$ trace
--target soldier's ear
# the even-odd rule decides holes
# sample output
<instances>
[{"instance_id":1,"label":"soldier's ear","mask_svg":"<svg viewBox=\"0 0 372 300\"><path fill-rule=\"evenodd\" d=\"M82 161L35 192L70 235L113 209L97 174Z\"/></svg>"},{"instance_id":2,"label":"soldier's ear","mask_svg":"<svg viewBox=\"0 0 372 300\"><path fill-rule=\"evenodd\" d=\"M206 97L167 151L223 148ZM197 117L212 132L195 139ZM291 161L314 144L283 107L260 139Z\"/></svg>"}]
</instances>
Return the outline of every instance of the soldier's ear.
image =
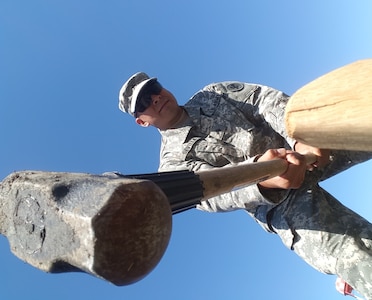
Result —
<instances>
[{"instance_id":1,"label":"soldier's ear","mask_svg":"<svg viewBox=\"0 0 372 300\"><path fill-rule=\"evenodd\" d=\"M149 123L144 121L139 118L136 118L135 120L136 124L137 124L143 127L148 127L149 125Z\"/></svg>"}]
</instances>

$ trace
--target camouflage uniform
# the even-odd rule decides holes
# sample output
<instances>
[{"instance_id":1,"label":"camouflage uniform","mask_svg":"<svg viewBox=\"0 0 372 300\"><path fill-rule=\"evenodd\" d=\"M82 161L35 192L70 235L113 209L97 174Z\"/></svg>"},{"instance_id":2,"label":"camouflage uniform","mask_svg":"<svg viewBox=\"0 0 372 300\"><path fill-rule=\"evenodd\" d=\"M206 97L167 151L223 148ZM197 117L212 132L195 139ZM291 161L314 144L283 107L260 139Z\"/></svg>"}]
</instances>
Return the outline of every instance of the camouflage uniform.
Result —
<instances>
[{"instance_id":1,"label":"camouflage uniform","mask_svg":"<svg viewBox=\"0 0 372 300\"><path fill-rule=\"evenodd\" d=\"M372 224L344 206L318 185L318 182L372 157L370 152L333 151L331 163L325 168L308 172L301 188L294 190L273 190L263 195L256 184L205 201L197 208L211 212L221 212L244 209L267 231L278 234L286 246L295 252L308 263L321 272L329 274L337 274L368 299L372 299ZM178 128L161 131L162 141L159 172L186 169L194 171L254 161L257 155L264 153L267 149L282 148L292 149L295 141L287 136L284 124L284 110L289 97L281 92L265 86L236 82L225 82L209 85L194 95L184 106L190 118Z\"/></svg>"}]
</instances>

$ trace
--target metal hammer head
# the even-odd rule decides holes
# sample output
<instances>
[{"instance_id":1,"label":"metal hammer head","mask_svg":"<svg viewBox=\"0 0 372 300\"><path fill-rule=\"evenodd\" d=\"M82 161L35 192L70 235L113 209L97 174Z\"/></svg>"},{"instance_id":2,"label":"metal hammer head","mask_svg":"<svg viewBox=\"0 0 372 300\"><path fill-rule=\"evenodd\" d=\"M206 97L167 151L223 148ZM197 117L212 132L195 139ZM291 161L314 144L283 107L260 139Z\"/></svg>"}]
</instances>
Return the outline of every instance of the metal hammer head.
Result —
<instances>
[{"instance_id":1,"label":"metal hammer head","mask_svg":"<svg viewBox=\"0 0 372 300\"><path fill-rule=\"evenodd\" d=\"M74 271L83 271L111 282L116 285L127 285L140 280L153 270L164 254L170 238L172 227L172 215L168 199L156 184L148 180L121 178L115 179L103 176L80 173L70 173L25 171L13 173L2 181L0 187L0 232L8 238L13 253L26 262L44 271L54 273Z\"/></svg>"}]
</instances>

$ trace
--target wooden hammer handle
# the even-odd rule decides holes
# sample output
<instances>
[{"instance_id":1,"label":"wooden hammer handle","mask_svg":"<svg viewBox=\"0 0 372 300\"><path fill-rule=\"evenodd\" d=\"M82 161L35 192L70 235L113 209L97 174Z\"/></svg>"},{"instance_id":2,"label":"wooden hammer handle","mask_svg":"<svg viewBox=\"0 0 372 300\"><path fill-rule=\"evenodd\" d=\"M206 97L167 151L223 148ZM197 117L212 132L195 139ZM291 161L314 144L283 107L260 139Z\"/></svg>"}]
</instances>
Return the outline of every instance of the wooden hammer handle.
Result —
<instances>
[{"instance_id":1,"label":"wooden hammer handle","mask_svg":"<svg viewBox=\"0 0 372 300\"><path fill-rule=\"evenodd\" d=\"M234 189L242 186L254 184L282 174L287 170L288 164L284 159L275 159L269 161L257 162L225 167L221 168L197 172L204 188L204 191L202 201L210 198L233 190ZM313 164L316 160L316 156L310 153L305 155L307 164Z\"/></svg>"}]
</instances>

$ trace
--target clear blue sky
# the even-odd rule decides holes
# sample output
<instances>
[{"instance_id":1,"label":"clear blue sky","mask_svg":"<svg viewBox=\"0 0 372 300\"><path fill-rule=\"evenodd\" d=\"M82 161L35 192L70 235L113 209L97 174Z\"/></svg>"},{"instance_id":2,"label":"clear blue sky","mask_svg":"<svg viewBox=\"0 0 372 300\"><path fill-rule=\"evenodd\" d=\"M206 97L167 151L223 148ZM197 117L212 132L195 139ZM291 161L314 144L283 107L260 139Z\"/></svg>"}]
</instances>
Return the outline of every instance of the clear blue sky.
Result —
<instances>
[{"instance_id":1,"label":"clear blue sky","mask_svg":"<svg viewBox=\"0 0 372 300\"><path fill-rule=\"evenodd\" d=\"M128 174L156 172L157 168L160 142L158 133L154 128L146 129L137 126L132 118L118 111L117 96L122 83L132 74L144 70L151 76L156 76L165 87L172 91L182 105L196 91L212 81L236 80L266 84L291 94L303 85L325 73L356 60L372 57L372 3L368 0L355 1L339 0L289 1L264 0L258 1L234 0L229 1L113 0L108 1L86 0L41 1L0 0L0 128L1 132L0 175L1 180L14 171L33 170L99 173L115 170ZM334 288L335 277L318 273L285 248L278 237L265 232L243 212L212 214L192 210L173 217L173 232L167 251L157 267L143 280L130 286L118 287L89 275L81 273L47 274L26 264L12 254L6 237L0 236L0 299L56 300L75 299L164 299L214 299L287 299L325 299L330 300L345 299ZM372 162L367 162L321 184L341 201L371 221L372 207L370 196Z\"/></svg>"}]
</instances>

